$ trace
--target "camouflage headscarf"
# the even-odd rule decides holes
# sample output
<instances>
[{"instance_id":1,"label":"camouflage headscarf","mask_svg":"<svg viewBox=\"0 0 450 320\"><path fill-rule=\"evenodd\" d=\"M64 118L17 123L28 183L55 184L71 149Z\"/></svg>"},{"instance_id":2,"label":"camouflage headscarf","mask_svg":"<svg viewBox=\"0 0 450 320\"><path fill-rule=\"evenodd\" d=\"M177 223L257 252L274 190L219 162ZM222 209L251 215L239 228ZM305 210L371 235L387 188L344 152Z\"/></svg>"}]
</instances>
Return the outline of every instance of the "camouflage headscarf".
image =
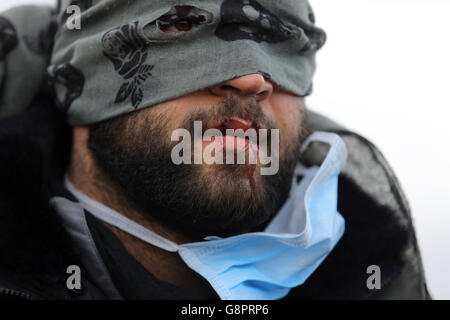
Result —
<instances>
[{"instance_id":1,"label":"camouflage headscarf","mask_svg":"<svg viewBox=\"0 0 450 320\"><path fill-rule=\"evenodd\" d=\"M54 39L50 62L47 68L48 83L55 93L57 104L67 112L69 123L73 125L93 123L179 97L245 74L260 73L285 89L297 95L304 96L310 94L315 66L315 52L325 43L325 33L314 25L314 16L307 0L134 0L61 0L57 15L53 16L59 27ZM17 66L16 74L0 71L1 101L0 110L18 108L7 104L13 101L6 96L17 95L23 90L8 85L22 68L29 68L27 64L20 66L18 54L33 50L23 41L29 31L34 33L28 38L39 39L38 31L50 37L52 28L50 9L40 9L47 13L47 19L39 19L41 25L30 29L20 29L20 9L4 13L0 18L0 62L5 60L7 66L13 63ZM71 5L76 5L81 9L80 30L68 28L67 21L70 15L66 9ZM38 77L46 56L41 56L42 60L37 69L22 71ZM167 28L177 28L180 32L175 33L167 32ZM17 32L15 41L11 39L13 28ZM32 79L35 87L39 87L38 79ZM23 20L31 21L26 15L22 13ZM27 93L36 93L35 88ZM22 99L24 103L32 98Z\"/></svg>"}]
</instances>

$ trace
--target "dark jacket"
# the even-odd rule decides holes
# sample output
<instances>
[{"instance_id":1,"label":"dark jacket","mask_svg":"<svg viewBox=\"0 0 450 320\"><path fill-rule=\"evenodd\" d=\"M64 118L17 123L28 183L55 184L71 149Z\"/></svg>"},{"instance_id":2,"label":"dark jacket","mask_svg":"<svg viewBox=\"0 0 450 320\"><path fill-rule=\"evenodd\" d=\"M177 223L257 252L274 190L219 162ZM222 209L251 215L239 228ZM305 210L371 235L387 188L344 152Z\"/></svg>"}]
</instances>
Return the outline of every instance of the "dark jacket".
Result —
<instances>
[{"instance_id":1,"label":"dark jacket","mask_svg":"<svg viewBox=\"0 0 450 320\"><path fill-rule=\"evenodd\" d=\"M110 298L90 274L90 267L83 264L83 252L70 236L49 203L49 199L54 196L70 197L63 186L63 175L68 164L71 147L71 128L67 125L64 115L57 111L48 97L42 92L24 114L0 122L0 298L45 299L105 299ZM344 140L349 152L349 160L339 178L339 210L346 220L346 230L343 237L328 257L304 284L292 290L286 299L429 299L420 255L416 240L409 207L397 180L383 156L369 141L317 114L309 113L309 131L320 130L337 132ZM86 212L88 224L103 262L122 298L182 299L190 297L174 286L160 281L146 271L123 248L116 237ZM66 285L68 265L82 265L84 274L82 290L69 290ZM369 276L366 272L369 265L378 265L381 270L381 290L369 290L366 283ZM306 155L302 161L312 164L320 162L325 152L318 147ZM127 282L139 283L141 278L146 278L139 290L147 291L145 295L136 294L127 287ZM104 243L117 243L115 249L105 248ZM127 267L134 268L132 272L124 272ZM125 282L122 273L130 274Z\"/></svg>"}]
</instances>

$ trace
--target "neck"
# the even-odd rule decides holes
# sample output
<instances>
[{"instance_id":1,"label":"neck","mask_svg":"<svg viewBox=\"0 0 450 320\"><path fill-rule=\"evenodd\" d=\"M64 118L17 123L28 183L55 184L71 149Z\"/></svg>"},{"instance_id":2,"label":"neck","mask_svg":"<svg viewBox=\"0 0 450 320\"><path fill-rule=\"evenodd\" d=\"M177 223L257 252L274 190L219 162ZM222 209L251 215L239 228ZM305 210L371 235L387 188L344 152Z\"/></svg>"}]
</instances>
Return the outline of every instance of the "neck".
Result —
<instances>
[{"instance_id":1,"label":"neck","mask_svg":"<svg viewBox=\"0 0 450 320\"><path fill-rule=\"evenodd\" d=\"M133 206L114 183L103 174L96 166L91 155L83 154L76 148L77 143L74 139L74 146L68 176L71 183L81 192L92 199L122 214L128 218L148 229L178 244L191 242L195 240L160 222L147 212L142 212ZM212 289L205 279L186 266L177 253L169 252L147 243L111 225L104 223L107 227L111 229L120 240L128 252L151 273L159 279L165 281L182 288L196 297L201 298L211 298L215 295Z\"/></svg>"}]
</instances>

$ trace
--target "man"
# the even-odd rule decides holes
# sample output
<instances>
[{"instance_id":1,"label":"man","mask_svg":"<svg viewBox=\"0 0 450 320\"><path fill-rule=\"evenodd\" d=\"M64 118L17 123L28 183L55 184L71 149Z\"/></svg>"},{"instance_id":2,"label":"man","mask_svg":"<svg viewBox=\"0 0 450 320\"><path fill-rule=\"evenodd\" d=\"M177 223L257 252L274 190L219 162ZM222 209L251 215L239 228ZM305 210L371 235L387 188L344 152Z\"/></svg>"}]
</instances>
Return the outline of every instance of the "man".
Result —
<instances>
[{"instance_id":1,"label":"man","mask_svg":"<svg viewBox=\"0 0 450 320\"><path fill-rule=\"evenodd\" d=\"M184 5L176 1L136 1L130 4L115 0L95 1L60 1L56 15L46 8L27 7L9 11L2 16L2 80L1 167L2 172L0 212L1 222L0 294L4 297L31 299L353 299L428 299L422 267L408 205L393 173L378 150L364 138L319 115L306 111L304 97L311 93L315 53L325 42L325 33L314 25L314 16L307 1L227 0ZM255 139L229 130L255 132ZM28 14L40 15L46 19L23 19ZM31 75L27 85L16 74ZM39 74L49 74L44 85ZM208 155L217 161L205 163ZM243 155L243 164L233 161ZM70 16L79 9L81 16Z\"/></svg>"}]
</instances>

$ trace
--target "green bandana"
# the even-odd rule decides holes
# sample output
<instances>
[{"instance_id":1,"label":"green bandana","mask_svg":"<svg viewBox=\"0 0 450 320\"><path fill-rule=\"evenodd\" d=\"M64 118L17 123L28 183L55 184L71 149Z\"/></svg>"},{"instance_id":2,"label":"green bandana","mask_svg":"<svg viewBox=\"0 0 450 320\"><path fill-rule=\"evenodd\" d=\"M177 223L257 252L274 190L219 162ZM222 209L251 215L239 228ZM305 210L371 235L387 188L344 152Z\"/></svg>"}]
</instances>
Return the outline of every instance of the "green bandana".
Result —
<instances>
[{"instance_id":1,"label":"green bandana","mask_svg":"<svg viewBox=\"0 0 450 320\"><path fill-rule=\"evenodd\" d=\"M57 18L59 29L55 36L48 73L48 83L55 93L57 104L67 112L69 123L73 125L93 123L179 97L245 74L260 73L288 91L301 96L309 95L312 87L312 79L315 69L315 54L325 41L325 33L314 25L314 16L306 0L142 0L129 1L121 0L62 0ZM8 82L22 81L29 82L30 93L35 93L40 83L35 79L15 79L19 71L12 75L0 74L2 81L0 110L13 108L7 95L18 94ZM49 23L21 30L15 22L26 18L26 14L12 16L10 11L2 16L8 23L0 22L0 31L9 23L20 35L16 36L22 53L30 50L21 42L29 30L36 37L36 30L49 30ZM21 60L16 49L5 46L5 36L0 35L2 56L20 69L22 63L11 60ZM73 3L81 8L80 29L72 29L66 22L70 15L65 10ZM36 69L25 71L37 77L40 73L45 56L41 56L43 61L36 64ZM46 19L25 19L37 23Z\"/></svg>"}]
</instances>

